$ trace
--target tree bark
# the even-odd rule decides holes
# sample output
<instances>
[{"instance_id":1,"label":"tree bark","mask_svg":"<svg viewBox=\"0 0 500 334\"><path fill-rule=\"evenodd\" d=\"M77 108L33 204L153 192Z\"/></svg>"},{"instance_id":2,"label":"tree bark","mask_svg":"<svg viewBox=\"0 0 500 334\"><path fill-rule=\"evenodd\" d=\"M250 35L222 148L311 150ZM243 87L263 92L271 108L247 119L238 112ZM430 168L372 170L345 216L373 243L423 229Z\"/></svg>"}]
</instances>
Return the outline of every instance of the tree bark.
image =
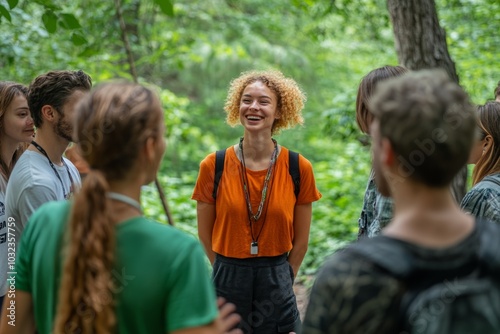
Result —
<instances>
[{"instance_id":1,"label":"tree bark","mask_svg":"<svg viewBox=\"0 0 500 334\"><path fill-rule=\"evenodd\" d=\"M447 46L445 30L440 26L436 6L434 0L387 0L388 9L392 23L395 40L395 46L398 56L399 63L409 69L414 70L437 68L441 68L445 70L451 78L458 84L459 78L456 72L455 64L450 57ZM452 185L453 195L459 204L466 192L467 174L467 167L465 166L457 175L454 179Z\"/></svg>"},{"instance_id":2,"label":"tree bark","mask_svg":"<svg viewBox=\"0 0 500 334\"><path fill-rule=\"evenodd\" d=\"M130 45L127 35L126 26L123 16L121 4L121 0L115 0L115 5L117 17L120 25L122 41L124 45L126 51L129 64L129 69L135 83L138 83L138 76L136 70L133 54ZM160 197L161 202L167 218L167 220L170 225L174 225L174 221L169 209L167 200L164 192L159 181L157 175L155 178L155 184Z\"/></svg>"}]
</instances>

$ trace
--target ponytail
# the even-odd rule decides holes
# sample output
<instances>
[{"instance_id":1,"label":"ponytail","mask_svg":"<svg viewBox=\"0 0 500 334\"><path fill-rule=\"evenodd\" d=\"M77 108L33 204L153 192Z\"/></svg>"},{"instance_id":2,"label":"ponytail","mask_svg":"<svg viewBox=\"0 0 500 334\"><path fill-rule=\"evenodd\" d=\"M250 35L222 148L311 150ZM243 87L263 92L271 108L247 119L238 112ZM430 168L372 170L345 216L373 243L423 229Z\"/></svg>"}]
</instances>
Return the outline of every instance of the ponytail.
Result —
<instances>
[{"instance_id":1,"label":"ponytail","mask_svg":"<svg viewBox=\"0 0 500 334\"><path fill-rule=\"evenodd\" d=\"M54 330L55 334L72 333L89 334L93 333L106 334L114 332L116 320L114 309L113 291L115 291L111 273L114 264L115 240L115 223L109 218L106 196L109 186L103 173L92 169L84 181L82 188L73 201L69 224L69 232L63 254L64 264L59 294L59 300Z\"/></svg>"}]
</instances>

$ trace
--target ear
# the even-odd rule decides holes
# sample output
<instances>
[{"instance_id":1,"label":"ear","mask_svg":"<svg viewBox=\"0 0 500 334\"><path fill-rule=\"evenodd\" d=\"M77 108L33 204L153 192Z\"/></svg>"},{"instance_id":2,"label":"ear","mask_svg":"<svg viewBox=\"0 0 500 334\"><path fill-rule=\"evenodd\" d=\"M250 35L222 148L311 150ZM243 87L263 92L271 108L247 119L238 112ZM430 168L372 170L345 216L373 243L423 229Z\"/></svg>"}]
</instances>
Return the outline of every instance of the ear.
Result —
<instances>
[{"instance_id":1,"label":"ear","mask_svg":"<svg viewBox=\"0 0 500 334\"><path fill-rule=\"evenodd\" d=\"M46 121L52 122L54 121L55 115L57 112L52 106L48 105L44 105L41 110L41 115L43 120L48 120Z\"/></svg>"},{"instance_id":2,"label":"ear","mask_svg":"<svg viewBox=\"0 0 500 334\"><path fill-rule=\"evenodd\" d=\"M492 136L488 134L483 140L483 152L484 152L488 151L493 144L494 141L493 140Z\"/></svg>"},{"instance_id":3,"label":"ear","mask_svg":"<svg viewBox=\"0 0 500 334\"><path fill-rule=\"evenodd\" d=\"M394 151L391 143L387 138L383 138L381 141L381 146L380 144L381 149L380 156L380 162L385 166L391 168L389 167L395 166L394 165L396 161L396 155Z\"/></svg>"},{"instance_id":4,"label":"ear","mask_svg":"<svg viewBox=\"0 0 500 334\"><path fill-rule=\"evenodd\" d=\"M156 145L155 144L156 140L155 139L153 136L151 136L147 138L147 139L144 146L144 150L145 158L146 158L148 162L153 162L155 158L156 153L155 150Z\"/></svg>"},{"instance_id":5,"label":"ear","mask_svg":"<svg viewBox=\"0 0 500 334\"><path fill-rule=\"evenodd\" d=\"M275 119L280 119L281 117L281 112L280 108L277 107L276 110L275 115Z\"/></svg>"}]
</instances>

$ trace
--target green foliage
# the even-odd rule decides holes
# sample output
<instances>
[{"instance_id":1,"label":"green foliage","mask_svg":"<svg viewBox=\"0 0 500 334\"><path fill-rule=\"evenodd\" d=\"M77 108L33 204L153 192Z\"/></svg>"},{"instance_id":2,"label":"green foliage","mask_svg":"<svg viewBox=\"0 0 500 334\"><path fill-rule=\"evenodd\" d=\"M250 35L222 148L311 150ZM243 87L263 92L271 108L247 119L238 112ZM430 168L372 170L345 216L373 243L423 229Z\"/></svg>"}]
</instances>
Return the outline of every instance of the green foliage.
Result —
<instances>
[{"instance_id":1,"label":"green foliage","mask_svg":"<svg viewBox=\"0 0 500 334\"><path fill-rule=\"evenodd\" d=\"M167 0L155 0L155 4L156 2L159 6L162 12L167 15L172 17L174 15L174 11L173 4L171 1Z\"/></svg>"},{"instance_id":2,"label":"green foliage","mask_svg":"<svg viewBox=\"0 0 500 334\"><path fill-rule=\"evenodd\" d=\"M360 144L368 141L358 132L355 120L355 100L358 84L365 74L378 66L398 64L385 0L290 0L184 0L122 0L122 10L140 82L155 86L164 106L168 145L159 180L165 189L170 207L178 228L196 235L195 204L190 198L197 174L199 163L207 154L235 143L242 132L241 127L231 128L226 125L223 106L230 80L247 70L275 68L294 78L307 94L308 100L304 110L305 126L284 132L277 137L279 143L303 154L313 163L316 179L323 198L314 205L309 251L304 262L303 273L313 273L324 257L356 236L357 223L370 166L369 152ZM117 78L131 79L130 72L113 1L79 0L70 1L54 0L0 0L0 78L28 83L37 75L52 69L84 69L98 83ZM499 37L500 5L497 0L436 0L441 24L447 31L449 50L456 64L461 83L471 94L473 100L479 104L492 97L493 89L500 78L500 69L496 64ZM144 188L145 213L156 220L166 221L154 186Z\"/></svg>"}]
</instances>

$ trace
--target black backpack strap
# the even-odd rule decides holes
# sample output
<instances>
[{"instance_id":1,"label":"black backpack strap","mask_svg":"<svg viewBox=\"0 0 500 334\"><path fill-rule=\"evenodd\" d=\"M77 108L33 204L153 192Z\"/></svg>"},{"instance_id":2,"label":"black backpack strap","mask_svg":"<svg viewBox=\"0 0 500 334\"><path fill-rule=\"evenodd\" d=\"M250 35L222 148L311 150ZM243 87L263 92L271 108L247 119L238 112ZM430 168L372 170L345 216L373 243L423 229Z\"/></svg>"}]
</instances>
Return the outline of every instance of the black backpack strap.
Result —
<instances>
[{"instance_id":1,"label":"black backpack strap","mask_svg":"<svg viewBox=\"0 0 500 334\"><path fill-rule=\"evenodd\" d=\"M224 169L224 163L225 159L226 149L222 150L220 150L216 151L215 169L214 180L214 186L212 196L215 200L216 199L218 188L219 183Z\"/></svg>"},{"instance_id":2,"label":"black backpack strap","mask_svg":"<svg viewBox=\"0 0 500 334\"><path fill-rule=\"evenodd\" d=\"M300 180L299 159L299 154L296 152L289 150L289 174L291 175L294 185L294 193L297 198L300 192Z\"/></svg>"}]
</instances>

